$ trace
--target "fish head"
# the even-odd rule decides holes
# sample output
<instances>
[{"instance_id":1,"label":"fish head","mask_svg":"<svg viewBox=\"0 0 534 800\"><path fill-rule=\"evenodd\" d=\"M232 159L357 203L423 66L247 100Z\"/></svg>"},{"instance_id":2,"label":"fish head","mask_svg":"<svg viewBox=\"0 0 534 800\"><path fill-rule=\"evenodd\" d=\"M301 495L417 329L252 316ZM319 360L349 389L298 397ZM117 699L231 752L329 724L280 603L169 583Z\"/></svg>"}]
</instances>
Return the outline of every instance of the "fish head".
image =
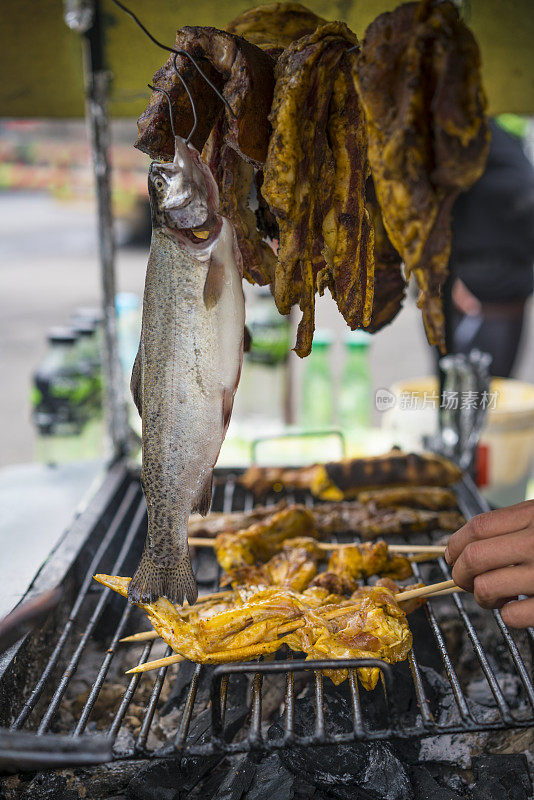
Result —
<instances>
[{"instance_id":1,"label":"fish head","mask_svg":"<svg viewBox=\"0 0 534 800\"><path fill-rule=\"evenodd\" d=\"M173 162L164 163L152 162L149 171L149 192L156 219L171 230L196 229L209 226L213 220L218 199L216 187L208 167L201 160L197 151L180 137L176 137L175 157Z\"/></svg>"}]
</instances>

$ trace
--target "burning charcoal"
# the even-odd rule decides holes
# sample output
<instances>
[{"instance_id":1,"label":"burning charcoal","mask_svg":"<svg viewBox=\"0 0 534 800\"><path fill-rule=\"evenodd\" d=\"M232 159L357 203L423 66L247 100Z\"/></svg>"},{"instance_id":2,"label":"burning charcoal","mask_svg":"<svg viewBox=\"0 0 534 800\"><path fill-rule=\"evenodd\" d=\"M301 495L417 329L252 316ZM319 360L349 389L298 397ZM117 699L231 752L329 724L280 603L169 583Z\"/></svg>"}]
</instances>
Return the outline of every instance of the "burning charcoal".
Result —
<instances>
[{"instance_id":1,"label":"burning charcoal","mask_svg":"<svg viewBox=\"0 0 534 800\"><path fill-rule=\"evenodd\" d=\"M411 800L413 795L405 767L395 755L391 746L382 742L358 742L348 745L341 745L335 748L327 747L302 748L298 747L280 751L280 757L286 768L298 776L305 775L309 782L342 800L391 800ZM325 683L324 691L325 730L331 735L345 734L352 729L352 716L349 703L338 688L329 688ZM313 689L295 703L295 730L297 734L308 733L315 717L314 694ZM270 737L277 738L282 735L281 725L272 725L269 733Z\"/></svg>"},{"instance_id":2,"label":"burning charcoal","mask_svg":"<svg viewBox=\"0 0 534 800\"><path fill-rule=\"evenodd\" d=\"M517 709L526 702L522 696L522 685L519 676L507 673L496 671L496 677L506 700L512 709ZM468 686L467 691L469 698L479 705L494 709L495 701L488 682L484 676L471 681Z\"/></svg>"},{"instance_id":3,"label":"burning charcoal","mask_svg":"<svg viewBox=\"0 0 534 800\"><path fill-rule=\"evenodd\" d=\"M474 783L470 786L473 800L530 800L532 796L532 785L529 774L527 760L524 754L490 754L473 757L473 768L475 779Z\"/></svg>"},{"instance_id":4,"label":"burning charcoal","mask_svg":"<svg viewBox=\"0 0 534 800\"><path fill-rule=\"evenodd\" d=\"M459 720L459 714L451 687L448 681L432 668L428 667L421 667L425 689L430 705L430 709L436 720L442 723L449 723Z\"/></svg>"},{"instance_id":5,"label":"burning charcoal","mask_svg":"<svg viewBox=\"0 0 534 800\"><path fill-rule=\"evenodd\" d=\"M197 666L194 662L185 661L180 664L177 677L173 685L168 698L161 711L161 715L164 716L178 708L185 702L190 685ZM209 676L210 668L204 668L201 672L199 684L199 690ZM198 692L197 694L197 703L198 701Z\"/></svg>"},{"instance_id":6,"label":"burning charcoal","mask_svg":"<svg viewBox=\"0 0 534 800\"><path fill-rule=\"evenodd\" d=\"M200 757L185 755L181 762L182 781L185 788L193 788L201 778L205 775L221 760L221 756L217 755ZM211 740L211 707L197 715L191 726L187 741L192 744L205 744ZM225 718L225 734L228 739L232 738L243 725L248 715L249 707L242 700L241 704L229 704Z\"/></svg>"},{"instance_id":7,"label":"burning charcoal","mask_svg":"<svg viewBox=\"0 0 534 800\"><path fill-rule=\"evenodd\" d=\"M177 761L158 760L142 769L129 783L126 795L127 800L180 800L180 790L176 787L180 786L180 767Z\"/></svg>"},{"instance_id":8,"label":"burning charcoal","mask_svg":"<svg viewBox=\"0 0 534 800\"><path fill-rule=\"evenodd\" d=\"M30 774L21 774L9 785L10 779L0 780L0 799L5 800L110 800L110 798L123 799L125 790L130 780L146 761L136 761L101 764L97 766L72 768L61 770L52 770Z\"/></svg>"},{"instance_id":9,"label":"burning charcoal","mask_svg":"<svg viewBox=\"0 0 534 800\"><path fill-rule=\"evenodd\" d=\"M128 786L127 800L149 800L162 797L166 800L181 800L189 797L192 790L206 775L212 771L223 758L221 754L199 757L185 754L180 760L163 762L167 765L161 774L160 762L150 764L139 772ZM237 676L229 682L227 700L227 709L225 717L225 736L230 740L243 725L249 713L249 708L245 700L247 681L244 676ZM211 740L211 708L206 708L202 711L198 711L208 701L211 670L206 670L201 692L195 701L196 713L191 723L187 738L187 743L197 745L206 744ZM174 795L157 795L160 777L163 781L163 786L174 786ZM186 698L185 685L174 698L181 696L177 703L184 703ZM156 795L149 794L149 787L155 787ZM182 682L177 679L178 688ZM188 674L185 669L184 676Z\"/></svg>"},{"instance_id":10,"label":"burning charcoal","mask_svg":"<svg viewBox=\"0 0 534 800\"><path fill-rule=\"evenodd\" d=\"M279 755L275 753L262 760L257 766L254 777L248 792L244 795L243 800L265 800L269 797L273 800L297 800L297 784L300 796L310 800L321 800L320 795L316 795L314 787L302 780L302 775L296 775L285 767Z\"/></svg>"},{"instance_id":11,"label":"burning charcoal","mask_svg":"<svg viewBox=\"0 0 534 800\"><path fill-rule=\"evenodd\" d=\"M166 702L160 713L164 716L177 709L185 704L192 679L198 665L184 660L180 665L177 677ZM210 700L210 691L212 675L215 667L204 665L201 671L195 701L195 711L205 708ZM241 704L247 695L248 682L245 675L233 675L228 683L227 696L227 706Z\"/></svg>"},{"instance_id":12,"label":"burning charcoal","mask_svg":"<svg viewBox=\"0 0 534 800\"><path fill-rule=\"evenodd\" d=\"M232 763L225 777L211 800L242 800L252 783L256 773L256 765L252 759L247 756L241 756Z\"/></svg>"},{"instance_id":13,"label":"burning charcoal","mask_svg":"<svg viewBox=\"0 0 534 800\"><path fill-rule=\"evenodd\" d=\"M464 794L460 795L449 788L440 786L425 767L415 767L411 769L412 784L415 796L415 800L441 800L462 800L465 796Z\"/></svg>"}]
</instances>

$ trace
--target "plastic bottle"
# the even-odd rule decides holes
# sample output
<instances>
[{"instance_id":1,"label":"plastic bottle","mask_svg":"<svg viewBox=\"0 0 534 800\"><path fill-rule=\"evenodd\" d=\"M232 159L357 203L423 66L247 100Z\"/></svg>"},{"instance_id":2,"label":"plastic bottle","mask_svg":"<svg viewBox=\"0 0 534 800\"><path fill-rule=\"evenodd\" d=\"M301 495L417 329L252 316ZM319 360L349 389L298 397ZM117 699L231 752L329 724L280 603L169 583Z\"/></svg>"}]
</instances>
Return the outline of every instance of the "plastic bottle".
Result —
<instances>
[{"instance_id":1,"label":"plastic bottle","mask_svg":"<svg viewBox=\"0 0 534 800\"><path fill-rule=\"evenodd\" d=\"M79 337L75 347L76 364L81 377L88 382L88 391L85 402L83 426L80 437L80 458L89 459L95 459L103 456L105 448L105 434L103 404L102 358L99 326L91 317L73 318L72 326Z\"/></svg>"},{"instance_id":2,"label":"plastic bottle","mask_svg":"<svg viewBox=\"0 0 534 800\"><path fill-rule=\"evenodd\" d=\"M250 292L247 302L246 324L251 336L251 347L249 352L244 354L242 373L235 400L233 417L234 423L249 423L254 426L257 436L271 432L281 426L284 422L287 386L287 365L290 343L290 325L288 317L281 316L276 308L273 297L267 288L261 287Z\"/></svg>"},{"instance_id":3,"label":"plastic bottle","mask_svg":"<svg viewBox=\"0 0 534 800\"><path fill-rule=\"evenodd\" d=\"M70 327L55 327L48 332L48 351L43 362L34 374L31 396L33 409L33 418L38 431L38 457L49 463L55 463L77 457L78 437L83 425L83 416L80 412L80 379L76 363L75 348L78 334Z\"/></svg>"},{"instance_id":4,"label":"plastic bottle","mask_svg":"<svg viewBox=\"0 0 534 800\"><path fill-rule=\"evenodd\" d=\"M90 383L87 400L89 410L93 413L101 408L102 402L102 363L101 350L97 335L96 323L89 319L79 319L73 318L72 327L78 336L78 340L75 347L75 356L78 369L81 374L85 376Z\"/></svg>"},{"instance_id":5,"label":"plastic bottle","mask_svg":"<svg viewBox=\"0 0 534 800\"><path fill-rule=\"evenodd\" d=\"M330 360L330 349L332 342L332 336L327 331L315 330L312 351L305 361L302 391L301 423L303 427L310 429L329 428L333 421L333 406L332 383Z\"/></svg>"},{"instance_id":6,"label":"plastic bottle","mask_svg":"<svg viewBox=\"0 0 534 800\"><path fill-rule=\"evenodd\" d=\"M132 369L139 345L141 325L141 300L137 294L130 292L121 292L116 295L115 302L117 317L117 327L119 356L125 380L129 384Z\"/></svg>"},{"instance_id":7,"label":"plastic bottle","mask_svg":"<svg viewBox=\"0 0 534 800\"><path fill-rule=\"evenodd\" d=\"M371 387L369 363L369 347L371 335L365 332L356 330L346 335L345 340L345 360L343 369L339 399L339 416L340 424L343 430L349 431L355 428L365 428L370 426L371 416Z\"/></svg>"}]
</instances>

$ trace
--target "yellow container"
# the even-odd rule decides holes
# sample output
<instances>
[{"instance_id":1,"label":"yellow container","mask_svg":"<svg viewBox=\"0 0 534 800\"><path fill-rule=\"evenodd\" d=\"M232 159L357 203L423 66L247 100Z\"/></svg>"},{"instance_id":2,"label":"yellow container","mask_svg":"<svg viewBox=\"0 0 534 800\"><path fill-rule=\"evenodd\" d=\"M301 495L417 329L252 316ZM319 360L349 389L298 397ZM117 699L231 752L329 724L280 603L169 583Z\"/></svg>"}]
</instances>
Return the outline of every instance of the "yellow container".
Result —
<instances>
[{"instance_id":1,"label":"yellow container","mask_svg":"<svg viewBox=\"0 0 534 800\"><path fill-rule=\"evenodd\" d=\"M510 379L494 378L491 382L486 423L481 435L480 444L485 450L487 465L484 485L482 491L492 505L507 505L524 500L534 458L534 385ZM401 446L414 446L414 442L421 444L423 436L437 433L439 400L437 379L433 377L422 377L395 383L389 390L392 394L391 407L383 414L383 427L389 429Z\"/></svg>"}]
</instances>

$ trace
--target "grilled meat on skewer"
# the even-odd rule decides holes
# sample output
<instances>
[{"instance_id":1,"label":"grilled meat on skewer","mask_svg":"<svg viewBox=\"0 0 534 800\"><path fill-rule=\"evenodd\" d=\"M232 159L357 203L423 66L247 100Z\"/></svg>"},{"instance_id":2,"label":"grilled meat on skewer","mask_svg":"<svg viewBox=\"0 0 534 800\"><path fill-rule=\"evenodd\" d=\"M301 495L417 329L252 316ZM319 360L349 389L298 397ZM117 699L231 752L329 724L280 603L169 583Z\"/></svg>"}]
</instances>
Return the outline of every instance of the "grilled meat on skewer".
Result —
<instances>
[{"instance_id":1,"label":"grilled meat on skewer","mask_svg":"<svg viewBox=\"0 0 534 800\"><path fill-rule=\"evenodd\" d=\"M358 501L380 507L405 507L435 510L453 509L458 505L454 492L445 488L430 486L410 487L402 487L378 489L358 493Z\"/></svg>"},{"instance_id":2,"label":"grilled meat on skewer","mask_svg":"<svg viewBox=\"0 0 534 800\"><path fill-rule=\"evenodd\" d=\"M394 532L396 515L403 532L410 532L410 525L417 530L429 529L434 525L443 530L455 530L464 523L463 517L453 510L456 503L455 494L449 490L436 487L399 487L389 489L373 490L360 493L357 501L350 501L317 503L309 509L313 515L315 527L325 536L354 531L358 532L361 525L369 527L372 519L377 527L383 520L387 529L383 533ZM194 515L189 520L189 537L209 537L246 529L257 522L266 521L279 511L288 507L287 501L283 500L274 506L255 506L251 511L223 512L212 513L205 517ZM424 514L425 511L440 512L444 513Z\"/></svg>"},{"instance_id":3,"label":"grilled meat on skewer","mask_svg":"<svg viewBox=\"0 0 534 800\"><path fill-rule=\"evenodd\" d=\"M382 536L420 532L433 529L455 531L464 524L465 520L459 512L452 510L437 511L406 507L378 507L372 504L368 505L355 501L340 503L323 503L306 510L306 517L301 516L301 511L295 517L292 510L305 508L301 506L288 506L279 511L281 503L272 508L259 506L259 514L243 512L216 515L214 520L207 518L205 523L195 518L189 529L189 535L223 536L220 542L232 542L232 536L239 532L243 546L238 548L240 552L247 552L248 540L253 540L257 532L262 533L274 527L277 531L276 540L280 542L293 536L310 535L325 537L331 534L354 532L366 539L372 539ZM242 563L253 563L255 558L246 556L250 559Z\"/></svg>"},{"instance_id":4,"label":"grilled meat on skewer","mask_svg":"<svg viewBox=\"0 0 534 800\"><path fill-rule=\"evenodd\" d=\"M264 563L258 563L251 566L243 566L231 569L223 577L221 581L222 586L231 584L233 588L262 587L275 586L296 591L302 591L308 587L317 574L318 564L325 560L326 552L318 548L315 540L307 537L298 537L284 542L279 552L274 555Z\"/></svg>"},{"instance_id":5,"label":"grilled meat on skewer","mask_svg":"<svg viewBox=\"0 0 534 800\"><path fill-rule=\"evenodd\" d=\"M374 539L378 537L394 535L404 535L409 533L422 532L431 530L456 531L465 524L465 520L459 512L453 511L443 511L439 512L400 507L393 509L377 509L376 515L362 521L357 532L365 539Z\"/></svg>"},{"instance_id":6,"label":"grilled meat on skewer","mask_svg":"<svg viewBox=\"0 0 534 800\"><path fill-rule=\"evenodd\" d=\"M233 532L244 529L282 510L288 506L287 501L283 500L273 506L256 506L249 511L219 512L212 512L204 518L199 514L192 515L189 522L189 537L215 536L223 532Z\"/></svg>"},{"instance_id":7,"label":"grilled meat on skewer","mask_svg":"<svg viewBox=\"0 0 534 800\"><path fill-rule=\"evenodd\" d=\"M280 551L284 542L289 539L302 536L313 538L319 538L319 532L316 528L313 514L303 506L295 505L278 512L271 517L248 528L234 533L222 533L217 536L214 545L218 560L225 571L252 565L258 562L264 562Z\"/></svg>"},{"instance_id":8,"label":"grilled meat on skewer","mask_svg":"<svg viewBox=\"0 0 534 800\"><path fill-rule=\"evenodd\" d=\"M261 497L271 492L276 492L300 490L308 490L318 468L314 465L305 467L295 468L268 466L263 467L254 465L247 469L245 473L239 477L239 483L246 489L250 491L257 497Z\"/></svg>"},{"instance_id":9,"label":"grilled meat on skewer","mask_svg":"<svg viewBox=\"0 0 534 800\"><path fill-rule=\"evenodd\" d=\"M150 604L138 603L157 632L175 652L194 662L213 664L244 660L275 652L284 645L296 652L305 652L308 658L358 658L373 657L392 663L406 659L412 644L412 637L404 611L395 600L394 591L386 587L361 587L351 599L329 594L326 590L316 587L300 593L273 587L258 591L243 598L238 591L229 599L227 608L215 612L210 609L206 618L201 604L183 612L163 597ZM97 574L98 581L126 597L130 579ZM379 669L358 669L358 675L365 689L373 689L379 677ZM334 683L340 683L348 676L345 670L332 670L327 673Z\"/></svg>"},{"instance_id":10,"label":"grilled meat on skewer","mask_svg":"<svg viewBox=\"0 0 534 800\"><path fill-rule=\"evenodd\" d=\"M336 594L351 594L358 586L357 580L377 575L404 581L413 574L409 559L390 552L385 541L344 546L334 549L331 553L318 547L315 539L300 537L287 540L281 544L280 551L263 564L259 559L251 566L239 566L228 568L223 580L223 585L231 584L235 588L250 586L270 586L274 585L302 592L308 585L329 588L336 587ZM215 549L218 560L229 564L228 547ZM328 561L326 573L317 574L319 564ZM338 577L337 583L333 576Z\"/></svg>"},{"instance_id":11,"label":"grilled meat on skewer","mask_svg":"<svg viewBox=\"0 0 534 800\"><path fill-rule=\"evenodd\" d=\"M362 458L347 459L342 461L291 469L280 467L250 467L239 480L241 484L256 495L261 496L271 491L310 489L314 495L321 499L339 501L356 497L363 490L383 487L422 486L447 486L459 481L462 474L461 470L448 460L432 453L407 453L395 448L384 455Z\"/></svg>"},{"instance_id":12,"label":"grilled meat on skewer","mask_svg":"<svg viewBox=\"0 0 534 800\"><path fill-rule=\"evenodd\" d=\"M412 486L423 485L442 486L452 484L460 480L462 473L460 469L446 458L432 453L405 453L397 448L383 455L333 462L318 466L310 486L312 493L321 499L330 500L342 500L357 496L358 492L365 488L370 489L386 486Z\"/></svg>"},{"instance_id":13,"label":"grilled meat on skewer","mask_svg":"<svg viewBox=\"0 0 534 800\"><path fill-rule=\"evenodd\" d=\"M404 580L413 574L412 568L409 561L406 557L390 553L386 541L378 541L373 543L357 544L334 549L328 562L327 571L344 575L354 579L365 578L378 575L398 580Z\"/></svg>"}]
</instances>

